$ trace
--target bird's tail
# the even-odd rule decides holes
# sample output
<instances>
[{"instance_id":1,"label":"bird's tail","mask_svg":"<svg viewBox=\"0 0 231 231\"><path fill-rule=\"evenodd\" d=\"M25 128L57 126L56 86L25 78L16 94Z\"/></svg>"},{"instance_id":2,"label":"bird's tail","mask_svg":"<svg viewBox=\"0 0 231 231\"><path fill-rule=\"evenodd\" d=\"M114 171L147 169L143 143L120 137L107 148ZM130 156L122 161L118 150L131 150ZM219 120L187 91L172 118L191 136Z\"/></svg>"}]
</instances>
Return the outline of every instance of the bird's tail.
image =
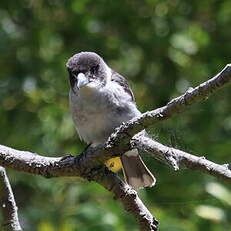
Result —
<instances>
[{"instance_id":1,"label":"bird's tail","mask_svg":"<svg viewBox=\"0 0 231 231\"><path fill-rule=\"evenodd\" d=\"M125 153L121 158L123 171L126 182L130 185L135 189L137 189L145 187L151 187L155 185L156 179L146 166L139 155L137 149L135 149Z\"/></svg>"}]
</instances>

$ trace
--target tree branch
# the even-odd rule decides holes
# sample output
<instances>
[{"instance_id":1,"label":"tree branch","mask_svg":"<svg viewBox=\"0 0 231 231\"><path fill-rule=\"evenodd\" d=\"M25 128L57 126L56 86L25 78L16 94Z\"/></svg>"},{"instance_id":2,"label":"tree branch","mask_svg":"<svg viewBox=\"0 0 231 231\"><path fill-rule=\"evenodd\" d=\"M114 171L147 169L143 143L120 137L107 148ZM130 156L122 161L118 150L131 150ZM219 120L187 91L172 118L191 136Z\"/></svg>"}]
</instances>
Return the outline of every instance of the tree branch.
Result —
<instances>
[{"instance_id":1,"label":"tree branch","mask_svg":"<svg viewBox=\"0 0 231 231\"><path fill-rule=\"evenodd\" d=\"M227 164L220 165L208 160L202 156L199 157L185 152L177 149L165 146L147 137L140 136L134 138L132 142L134 147L138 148L151 154L155 158L160 160L166 163L170 163L170 165L174 167L172 163L177 164L177 167L181 166L182 167L186 167L190 169L195 170L211 175L228 183L231 184L231 170L229 169ZM176 167L175 170L179 170Z\"/></svg>"},{"instance_id":2,"label":"tree branch","mask_svg":"<svg viewBox=\"0 0 231 231\"><path fill-rule=\"evenodd\" d=\"M22 230L18 219L17 208L13 193L7 176L4 168L0 166L0 207L2 211L3 217L3 223L1 226L3 230L4 231L20 231Z\"/></svg>"},{"instance_id":3,"label":"tree branch","mask_svg":"<svg viewBox=\"0 0 231 231\"><path fill-rule=\"evenodd\" d=\"M136 219L140 226L141 230L150 230L156 231L158 228L158 221L151 214L140 199L135 191L130 186L126 184L113 173L103 166L96 166L93 168L86 167L85 169L83 164L87 162L83 157L85 153L76 157L70 156L62 158L45 157L34 153L23 151L16 150L2 145L0 145L0 165L16 170L23 171L29 173L40 175L48 178L52 177L65 176L79 176L86 179L90 181L95 181L114 194L115 198L119 200L127 211L131 213ZM92 153L89 151L89 155Z\"/></svg>"},{"instance_id":4,"label":"tree branch","mask_svg":"<svg viewBox=\"0 0 231 231\"><path fill-rule=\"evenodd\" d=\"M122 204L125 210L132 214L138 222L140 227L140 230L151 230L155 231L158 230L158 222L156 219L149 211L145 206L138 196L136 191L129 186L129 185L124 183L116 174L110 171L108 171L105 167L105 171L103 174L99 175L100 174L95 175L94 180L95 181L104 186L107 190L111 191L115 195L115 199L118 199Z\"/></svg>"},{"instance_id":5,"label":"tree branch","mask_svg":"<svg viewBox=\"0 0 231 231\"><path fill-rule=\"evenodd\" d=\"M157 230L157 222L147 210L133 190L112 173L106 174L102 169L103 163L112 157L121 155L132 148L130 141L133 136L144 129L156 123L169 118L181 112L190 105L207 99L212 94L226 84L231 81L231 65L229 64L219 73L214 77L195 88L191 88L184 94L172 100L165 106L143 114L139 117L133 119L123 124L109 137L108 141L94 148L91 148L77 157L69 156L62 158L55 158L45 157L29 152L19 151L0 145L0 165L17 170L40 175L46 177L69 176L79 176L89 180L94 180L109 190L111 190L122 203L125 209L133 214L139 223L143 230ZM141 139L140 143L135 143L140 147L162 158L165 162L169 163L177 170L178 164L210 174L223 179L230 183L230 172L226 166L221 166L209 161L204 158L200 158L178 150L162 146L154 141L146 143ZM111 182L115 182L115 186L112 186ZM100 174L102 177L95 177ZM95 170L98 174L93 174Z\"/></svg>"},{"instance_id":6,"label":"tree branch","mask_svg":"<svg viewBox=\"0 0 231 231\"><path fill-rule=\"evenodd\" d=\"M225 86L225 85L231 81L231 64L227 64L224 69L215 76L207 81L194 88L190 88L182 95L173 99L166 105L160 108L150 111L144 113L140 116L133 119L125 123L110 137L109 141L123 145L129 143L132 136L133 136L142 130L148 127L152 126L158 122L168 119L180 113L188 107L193 104L203 101L207 100L209 96L210 96L218 90Z\"/></svg>"}]
</instances>

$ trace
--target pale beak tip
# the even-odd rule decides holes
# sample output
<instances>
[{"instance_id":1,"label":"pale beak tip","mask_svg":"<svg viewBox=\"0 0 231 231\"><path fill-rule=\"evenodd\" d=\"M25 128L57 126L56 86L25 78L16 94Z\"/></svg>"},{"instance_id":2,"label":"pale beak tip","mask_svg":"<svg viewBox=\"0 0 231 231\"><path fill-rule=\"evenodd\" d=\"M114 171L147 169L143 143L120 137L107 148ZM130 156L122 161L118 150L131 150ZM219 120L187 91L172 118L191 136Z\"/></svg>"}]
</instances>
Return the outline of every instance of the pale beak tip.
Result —
<instances>
[{"instance_id":1,"label":"pale beak tip","mask_svg":"<svg viewBox=\"0 0 231 231\"><path fill-rule=\"evenodd\" d=\"M88 84L89 83L89 79L87 78L85 74L81 73L79 73L77 77L78 80L77 85L78 90L79 89L84 86Z\"/></svg>"}]
</instances>

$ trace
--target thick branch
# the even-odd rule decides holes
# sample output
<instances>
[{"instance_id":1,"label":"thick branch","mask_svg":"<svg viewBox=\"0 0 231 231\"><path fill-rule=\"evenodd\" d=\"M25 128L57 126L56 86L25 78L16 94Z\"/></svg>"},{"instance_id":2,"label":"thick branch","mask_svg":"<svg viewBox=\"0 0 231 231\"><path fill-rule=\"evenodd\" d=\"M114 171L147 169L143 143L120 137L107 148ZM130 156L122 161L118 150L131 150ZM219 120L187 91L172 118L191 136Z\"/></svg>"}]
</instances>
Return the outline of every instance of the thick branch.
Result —
<instances>
[{"instance_id":1,"label":"thick branch","mask_svg":"<svg viewBox=\"0 0 231 231\"><path fill-rule=\"evenodd\" d=\"M99 174L95 175L94 180L95 181L104 186L107 190L111 191L115 195L115 199L119 200L122 204L125 210L132 214L138 222L140 226L140 230L151 230L156 231L158 228L158 222L155 218L148 210L138 196L136 191L122 181L117 175L110 171L106 170L104 173L99 175Z\"/></svg>"},{"instance_id":2,"label":"thick branch","mask_svg":"<svg viewBox=\"0 0 231 231\"><path fill-rule=\"evenodd\" d=\"M79 176L84 178L90 181L95 181L100 184L108 190L113 192L116 199L120 201L126 210L132 214L140 225L141 230L145 230L156 231L158 227L158 221L151 214L140 199L135 191L121 180L113 173L108 170L104 167L100 166L90 169L86 166L86 170L82 164L87 162L86 160L82 161L83 156L72 157L74 156L68 156L64 158L56 158L44 157L30 152L20 151L1 145L0 146L0 165L13 169L35 174L47 177L70 176ZM89 155L92 153L89 151Z\"/></svg>"},{"instance_id":3,"label":"thick branch","mask_svg":"<svg viewBox=\"0 0 231 231\"><path fill-rule=\"evenodd\" d=\"M4 168L0 166L0 207L2 211L3 217L3 224L1 225L2 229L0 230L9 231L20 231L22 230L18 219L17 208L13 193L7 176Z\"/></svg>"},{"instance_id":4,"label":"thick branch","mask_svg":"<svg viewBox=\"0 0 231 231\"><path fill-rule=\"evenodd\" d=\"M138 148L149 153L155 158L159 159L170 164L175 163L179 166L186 167L190 169L195 170L214 176L219 179L221 179L228 183L231 183L231 171L228 167L228 164L219 165L206 159L205 157L199 157L185 152L177 149L165 146L149 138L141 136L140 136L136 138L138 139L133 139L133 145Z\"/></svg>"}]
</instances>

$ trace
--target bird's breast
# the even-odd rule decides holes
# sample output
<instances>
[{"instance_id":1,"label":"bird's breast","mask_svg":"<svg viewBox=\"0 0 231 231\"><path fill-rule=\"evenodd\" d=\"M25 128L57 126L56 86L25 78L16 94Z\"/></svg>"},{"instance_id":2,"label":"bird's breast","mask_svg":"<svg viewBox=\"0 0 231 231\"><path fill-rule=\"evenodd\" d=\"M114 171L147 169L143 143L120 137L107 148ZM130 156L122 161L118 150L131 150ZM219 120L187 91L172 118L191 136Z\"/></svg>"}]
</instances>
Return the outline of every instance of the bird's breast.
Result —
<instances>
[{"instance_id":1,"label":"bird's breast","mask_svg":"<svg viewBox=\"0 0 231 231\"><path fill-rule=\"evenodd\" d=\"M128 102L122 100L119 95L109 91L104 92L100 91L90 91L87 88L86 91L82 91L79 95L75 95L74 93L70 92L70 105L73 119L77 130L80 136L85 142L90 143L98 144L104 142L114 130L117 127L123 122L128 120L134 117L139 112L136 108L135 105Z\"/></svg>"}]
</instances>

